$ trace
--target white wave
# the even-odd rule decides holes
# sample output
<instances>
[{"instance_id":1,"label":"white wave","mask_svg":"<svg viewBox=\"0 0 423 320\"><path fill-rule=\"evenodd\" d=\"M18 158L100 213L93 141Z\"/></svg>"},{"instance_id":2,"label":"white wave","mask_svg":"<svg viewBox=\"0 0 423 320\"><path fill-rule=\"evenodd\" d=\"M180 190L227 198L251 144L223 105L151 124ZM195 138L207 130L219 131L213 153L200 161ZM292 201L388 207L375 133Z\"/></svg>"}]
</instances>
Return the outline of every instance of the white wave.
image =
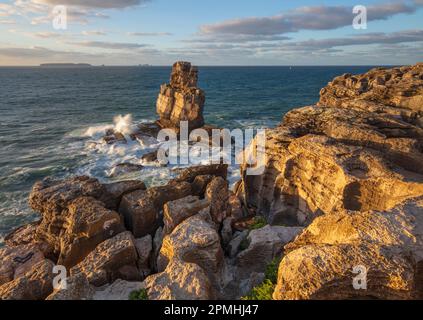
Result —
<instances>
[{"instance_id":1,"label":"white wave","mask_svg":"<svg viewBox=\"0 0 423 320\"><path fill-rule=\"evenodd\" d=\"M124 116L120 115L117 116L113 118L114 123L114 130L121 133L126 136L130 136L129 135L134 133L136 129L136 125L133 123L133 119L131 114L128 114Z\"/></svg>"},{"instance_id":2,"label":"white wave","mask_svg":"<svg viewBox=\"0 0 423 320\"><path fill-rule=\"evenodd\" d=\"M105 135L106 131L110 129L112 129L115 127L112 125L100 125L96 126L90 127L82 134L82 137L89 137L94 138L102 136L100 135Z\"/></svg>"}]
</instances>

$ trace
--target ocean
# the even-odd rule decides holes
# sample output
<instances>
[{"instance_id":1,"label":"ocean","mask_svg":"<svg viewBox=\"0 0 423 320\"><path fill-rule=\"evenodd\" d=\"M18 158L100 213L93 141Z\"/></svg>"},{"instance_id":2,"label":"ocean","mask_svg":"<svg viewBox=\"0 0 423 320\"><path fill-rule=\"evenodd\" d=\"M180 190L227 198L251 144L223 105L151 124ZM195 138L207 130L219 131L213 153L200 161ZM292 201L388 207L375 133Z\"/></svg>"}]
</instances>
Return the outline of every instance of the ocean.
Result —
<instances>
[{"instance_id":1,"label":"ocean","mask_svg":"<svg viewBox=\"0 0 423 320\"><path fill-rule=\"evenodd\" d=\"M28 207L27 201L32 185L47 176L60 178L72 175L91 175L105 182L116 181L110 177L110 168L119 163L136 161L142 154L151 150L151 146L135 144L109 146L100 143L103 131L113 125L114 116L131 114L134 122L148 122L156 119L155 103L161 84L169 81L170 67L106 67L62 69L58 68L5 67L0 69L0 246L4 236L16 227L40 217ZM207 123L230 129L239 128L272 127L279 123L285 113L293 108L313 104L319 100L319 90L335 77L344 73L364 73L373 67L338 66L334 67L199 67L199 85L206 93L205 118ZM168 168L148 167L128 178L142 179L149 185L159 185L173 174ZM231 167L231 177L234 182L237 178L237 167Z\"/></svg>"}]
</instances>

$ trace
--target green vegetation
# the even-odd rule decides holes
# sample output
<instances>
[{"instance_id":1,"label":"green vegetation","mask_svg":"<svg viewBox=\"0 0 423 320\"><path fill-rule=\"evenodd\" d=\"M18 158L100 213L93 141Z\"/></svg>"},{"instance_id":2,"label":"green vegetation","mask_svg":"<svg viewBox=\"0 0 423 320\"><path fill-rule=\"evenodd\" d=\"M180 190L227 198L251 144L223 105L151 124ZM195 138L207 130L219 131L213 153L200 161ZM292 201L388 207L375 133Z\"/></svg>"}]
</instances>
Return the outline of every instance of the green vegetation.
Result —
<instances>
[{"instance_id":1,"label":"green vegetation","mask_svg":"<svg viewBox=\"0 0 423 320\"><path fill-rule=\"evenodd\" d=\"M254 230L263 228L264 227L268 224L265 218L261 216L258 216L254 218L254 222L249 228L250 230Z\"/></svg>"},{"instance_id":2,"label":"green vegetation","mask_svg":"<svg viewBox=\"0 0 423 320\"><path fill-rule=\"evenodd\" d=\"M272 295L274 291L277 282L278 270L279 264L282 258L275 258L266 268L264 281L259 285L253 288L248 295L241 298L241 300L272 300Z\"/></svg>"},{"instance_id":3,"label":"green vegetation","mask_svg":"<svg viewBox=\"0 0 423 320\"><path fill-rule=\"evenodd\" d=\"M148 296L147 291L146 289L139 289L141 290L131 292L129 296L129 300L148 300Z\"/></svg>"}]
</instances>

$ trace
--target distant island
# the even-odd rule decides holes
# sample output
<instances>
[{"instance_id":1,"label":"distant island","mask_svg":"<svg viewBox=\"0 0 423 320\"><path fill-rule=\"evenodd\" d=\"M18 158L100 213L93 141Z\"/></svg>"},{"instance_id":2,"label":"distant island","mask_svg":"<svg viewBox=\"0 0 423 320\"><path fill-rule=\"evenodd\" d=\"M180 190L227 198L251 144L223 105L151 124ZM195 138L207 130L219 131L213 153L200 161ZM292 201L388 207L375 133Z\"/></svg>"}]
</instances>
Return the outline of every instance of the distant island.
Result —
<instances>
[{"instance_id":1,"label":"distant island","mask_svg":"<svg viewBox=\"0 0 423 320\"><path fill-rule=\"evenodd\" d=\"M92 67L92 65L91 64L83 63L46 63L44 64L40 64L40 67L49 68L79 68Z\"/></svg>"}]
</instances>

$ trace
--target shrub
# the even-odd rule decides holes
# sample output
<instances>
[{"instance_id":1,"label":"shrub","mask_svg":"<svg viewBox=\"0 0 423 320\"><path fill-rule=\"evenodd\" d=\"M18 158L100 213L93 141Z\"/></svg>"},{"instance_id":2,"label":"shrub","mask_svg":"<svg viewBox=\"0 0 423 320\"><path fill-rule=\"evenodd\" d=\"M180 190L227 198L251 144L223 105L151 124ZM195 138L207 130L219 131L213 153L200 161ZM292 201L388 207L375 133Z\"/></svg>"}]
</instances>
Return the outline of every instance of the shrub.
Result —
<instances>
[{"instance_id":1,"label":"shrub","mask_svg":"<svg viewBox=\"0 0 423 320\"><path fill-rule=\"evenodd\" d=\"M254 218L254 223L248 228L251 230L260 229L264 227L268 224L265 218L261 216L258 216Z\"/></svg>"},{"instance_id":2,"label":"shrub","mask_svg":"<svg viewBox=\"0 0 423 320\"><path fill-rule=\"evenodd\" d=\"M148 296L147 291L146 289L141 289L137 291L132 291L129 296L129 300L148 300Z\"/></svg>"},{"instance_id":3,"label":"shrub","mask_svg":"<svg viewBox=\"0 0 423 320\"><path fill-rule=\"evenodd\" d=\"M247 296L241 298L241 300L272 300L272 295L274 291L277 281L279 264L282 258L278 257L274 259L273 258L272 262L267 265L265 272L265 278L263 282L259 285L253 288Z\"/></svg>"},{"instance_id":4,"label":"shrub","mask_svg":"<svg viewBox=\"0 0 423 320\"><path fill-rule=\"evenodd\" d=\"M272 295L274 291L275 287L275 286L270 280L266 279L263 283L258 286L254 287L248 295L241 298L241 300L272 300Z\"/></svg>"}]
</instances>

